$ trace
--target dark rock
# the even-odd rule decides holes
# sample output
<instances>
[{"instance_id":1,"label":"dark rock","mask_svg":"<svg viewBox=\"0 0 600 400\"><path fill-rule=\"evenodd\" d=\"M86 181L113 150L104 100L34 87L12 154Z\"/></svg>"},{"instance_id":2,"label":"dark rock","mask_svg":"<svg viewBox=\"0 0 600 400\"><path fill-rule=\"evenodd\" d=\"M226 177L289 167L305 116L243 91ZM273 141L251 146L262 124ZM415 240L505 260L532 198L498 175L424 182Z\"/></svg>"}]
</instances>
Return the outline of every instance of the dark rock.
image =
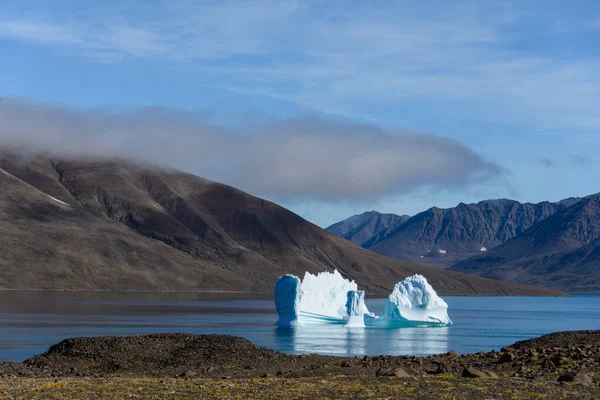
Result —
<instances>
[{"instance_id":1,"label":"dark rock","mask_svg":"<svg viewBox=\"0 0 600 400\"><path fill-rule=\"evenodd\" d=\"M541 366L542 368L548 370L553 370L557 367L556 366L551 360L546 358L546 360L545 358L541 364Z\"/></svg>"},{"instance_id":2,"label":"dark rock","mask_svg":"<svg viewBox=\"0 0 600 400\"><path fill-rule=\"evenodd\" d=\"M346 361L345 361L340 364L341 367L346 368L350 367L353 365L350 362Z\"/></svg>"},{"instance_id":3,"label":"dark rock","mask_svg":"<svg viewBox=\"0 0 600 400\"><path fill-rule=\"evenodd\" d=\"M446 374L449 372L449 368L448 367L445 363L439 362L435 371L434 374Z\"/></svg>"},{"instance_id":4,"label":"dark rock","mask_svg":"<svg viewBox=\"0 0 600 400\"><path fill-rule=\"evenodd\" d=\"M592 386L593 382L592 378L588 375L584 373L578 372L580 373L572 374L565 374L560 376L557 380L559 382L569 382L579 384L585 386Z\"/></svg>"},{"instance_id":5,"label":"dark rock","mask_svg":"<svg viewBox=\"0 0 600 400\"><path fill-rule=\"evenodd\" d=\"M502 354L498 360L499 365L500 364L505 363L512 362L515 360L515 356L512 353L506 352Z\"/></svg>"}]
</instances>

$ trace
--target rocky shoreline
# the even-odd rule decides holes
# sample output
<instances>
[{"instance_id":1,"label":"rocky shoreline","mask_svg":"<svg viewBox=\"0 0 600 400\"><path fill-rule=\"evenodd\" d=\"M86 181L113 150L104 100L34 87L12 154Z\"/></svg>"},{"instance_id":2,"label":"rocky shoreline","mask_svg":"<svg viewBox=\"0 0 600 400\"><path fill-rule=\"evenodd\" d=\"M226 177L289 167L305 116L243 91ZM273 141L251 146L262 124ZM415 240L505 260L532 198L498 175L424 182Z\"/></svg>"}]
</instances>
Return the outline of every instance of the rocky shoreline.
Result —
<instances>
[{"instance_id":1,"label":"rocky shoreline","mask_svg":"<svg viewBox=\"0 0 600 400\"><path fill-rule=\"evenodd\" d=\"M368 389L389 387L393 396L400 383L404 389L414 388L413 397L421 397L417 390L422 385L444 387L461 398L477 398L477 388L491 391L496 397L505 398L517 388L530 390L539 398L563 398L568 395L580 398L600 398L600 331L577 331L556 333L529 340L518 342L499 351L461 355L455 352L426 357L401 356L355 357L351 358L313 355L288 355L272 350L261 348L242 338L223 335L163 334L143 336L82 338L67 339L51 347L47 352L20 363L0 363L0 387L11 387L8 382L18 382L23 385L55 381L68 381L74 386L97 382L99 386L120 380L135 382L171 382L175 386L187 387L189 380L204 382L204 388L221 385L226 380L235 385L258 387L270 381L273 390L286 382L312 382L309 387L315 390L333 385L340 390L349 382L356 386L358 395L365 390L363 398L369 398ZM330 387L331 393L337 393L335 387Z\"/></svg>"}]
</instances>

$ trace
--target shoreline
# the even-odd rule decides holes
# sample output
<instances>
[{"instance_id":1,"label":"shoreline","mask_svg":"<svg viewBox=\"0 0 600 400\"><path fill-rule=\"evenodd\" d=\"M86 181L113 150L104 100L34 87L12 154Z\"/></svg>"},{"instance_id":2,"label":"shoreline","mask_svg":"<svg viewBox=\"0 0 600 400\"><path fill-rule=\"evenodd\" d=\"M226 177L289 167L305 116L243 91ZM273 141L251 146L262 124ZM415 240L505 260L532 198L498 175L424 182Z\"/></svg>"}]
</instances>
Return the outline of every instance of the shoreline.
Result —
<instances>
[{"instance_id":1,"label":"shoreline","mask_svg":"<svg viewBox=\"0 0 600 400\"><path fill-rule=\"evenodd\" d=\"M29 292L52 293L113 293L117 294L122 293L139 293L150 294L154 293L161 294L221 294L269 296L274 295L274 292L231 291L208 290L200 291L194 291L154 290L139 290L131 289L127 290L91 289L49 289L31 288L27 289L19 288L0 288L0 292ZM511 297L538 297L542 298L547 297L553 298L562 297L569 297L579 295L589 295L591 296L600 295L600 292L580 292L566 293L552 296L542 295L490 295L484 294L476 295L470 294L460 295L454 294L448 295L437 293L441 296L446 297L496 297L500 298ZM386 299L388 296L378 294L368 297L371 299Z\"/></svg>"},{"instance_id":2,"label":"shoreline","mask_svg":"<svg viewBox=\"0 0 600 400\"><path fill-rule=\"evenodd\" d=\"M172 398L187 397L232 398L234 394L245 393L245 398L334 397L354 397L455 398L478 399L483 395L499 398L600 398L600 331L559 332L515 343L499 351L461 355L455 352L422 357L413 356L341 357L316 355L289 355L257 346L242 338L224 335L162 334L122 337L100 337L67 339L50 347L47 352L20 363L0 363L0 394L19 398L22 390L41 390L56 397L70 398L89 397L125 397L139 389L142 397Z\"/></svg>"},{"instance_id":3,"label":"shoreline","mask_svg":"<svg viewBox=\"0 0 600 400\"><path fill-rule=\"evenodd\" d=\"M0 292L50 292L89 293L162 293L171 293L175 294L180 293L188 293L192 294L196 293L203 294L203 293L210 294L264 294L262 295L274 294L271 292L260 292L238 291L216 291L218 290L210 291L175 291L143 290L106 290L98 289L94 290L90 289L42 289L36 288L26 289L22 289L0 288Z\"/></svg>"},{"instance_id":4,"label":"shoreline","mask_svg":"<svg viewBox=\"0 0 600 400\"><path fill-rule=\"evenodd\" d=\"M77 398L85 397L106 398L140 397L145 398L277 398L395 398L452 399L511 398L561 399L568 398L592 399L600 398L600 331L559 332L515 343L501 350L461 355L455 352L423 357L410 356L344 357L309 355L289 355L257 346L243 338L225 335L164 334L122 337L100 337L67 339L50 347L47 352L20 363L0 363L0 395L12 398L28 397Z\"/></svg>"}]
</instances>

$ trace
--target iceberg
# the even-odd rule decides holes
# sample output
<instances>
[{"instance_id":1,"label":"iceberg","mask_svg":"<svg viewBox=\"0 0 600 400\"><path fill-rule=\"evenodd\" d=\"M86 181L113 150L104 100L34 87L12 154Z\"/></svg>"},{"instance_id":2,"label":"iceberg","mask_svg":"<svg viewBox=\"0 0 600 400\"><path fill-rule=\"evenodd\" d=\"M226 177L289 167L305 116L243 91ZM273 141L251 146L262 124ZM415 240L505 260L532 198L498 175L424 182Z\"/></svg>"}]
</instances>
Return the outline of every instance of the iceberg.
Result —
<instances>
[{"instance_id":1,"label":"iceberg","mask_svg":"<svg viewBox=\"0 0 600 400\"><path fill-rule=\"evenodd\" d=\"M329 323L344 324L348 316L346 305L348 291L357 291L358 287L355 281L346 280L336 269L333 273L327 272L321 272L316 275L306 272L301 284L301 289L300 316L303 323ZM360 307L363 313L369 313L363 300Z\"/></svg>"},{"instance_id":2,"label":"iceberg","mask_svg":"<svg viewBox=\"0 0 600 400\"><path fill-rule=\"evenodd\" d=\"M360 319L367 315L373 316L367 308L364 302L364 291L358 291L357 283L346 279L335 269L333 272L321 272L316 275L306 272L302 281L297 277L289 274L278 278L275 287L275 305L279 317L275 325L282 327L287 327L310 324L351 324L355 326L360 323ZM357 293L354 295L350 313L347 305L350 292Z\"/></svg>"},{"instance_id":3,"label":"iceberg","mask_svg":"<svg viewBox=\"0 0 600 400\"><path fill-rule=\"evenodd\" d=\"M433 288L422 275L417 274L397 283L388 299L381 315L373 324L388 327L421 326L445 326L453 324L447 313L448 306L446 302L438 296Z\"/></svg>"},{"instance_id":4,"label":"iceberg","mask_svg":"<svg viewBox=\"0 0 600 400\"><path fill-rule=\"evenodd\" d=\"M288 327L296 325L299 323L300 302L302 293L301 290L301 283L299 278L289 274L278 278L275 287L275 306L279 317L275 325L282 327Z\"/></svg>"},{"instance_id":5,"label":"iceberg","mask_svg":"<svg viewBox=\"0 0 600 400\"><path fill-rule=\"evenodd\" d=\"M290 327L299 325L322 324L336 324L354 327L394 328L416 326L447 326L453 324L447 313L448 304L440 298L424 276L418 275L411 276L396 284L384 307L382 314L378 317L369 311L365 303L365 292L358 289L356 282L345 278L335 269L333 272L322 272L314 275L306 271L303 281L293 275L286 275L279 278L275 286L275 305L279 317L275 325L281 327Z\"/></svg>"}]
</instances>

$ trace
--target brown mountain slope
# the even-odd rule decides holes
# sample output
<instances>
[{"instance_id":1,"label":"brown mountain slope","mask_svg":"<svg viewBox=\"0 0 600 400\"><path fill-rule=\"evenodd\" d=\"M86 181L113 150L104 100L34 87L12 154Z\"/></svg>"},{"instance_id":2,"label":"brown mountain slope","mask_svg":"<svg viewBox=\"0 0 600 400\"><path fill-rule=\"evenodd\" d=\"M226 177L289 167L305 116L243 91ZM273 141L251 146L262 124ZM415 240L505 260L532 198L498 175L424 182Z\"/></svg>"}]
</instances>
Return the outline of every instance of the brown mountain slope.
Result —
<instances>
[{"instance_id":1,"label":"brown mountain slope","mask_svg":"<svg viewBox=\"0 0 600 400\"><path fill-rule=\"evenodd\" d=\"M480 295L555 295L554 291L501 282L390 259L366 250L323 230L276 204L252 196L231 187L180 172L116 161L81 161L39 156L26 158L7 154L0 156L0 239L4 250L0 254L0 288L57 288L121 290L235 290L272 291L276 277L288 272L301 275L306 271L316 272L336 268L358 282L372 294L385 294L399 280L414 273L424 274L441 294Z\"/></svg>"}]
</instances>

